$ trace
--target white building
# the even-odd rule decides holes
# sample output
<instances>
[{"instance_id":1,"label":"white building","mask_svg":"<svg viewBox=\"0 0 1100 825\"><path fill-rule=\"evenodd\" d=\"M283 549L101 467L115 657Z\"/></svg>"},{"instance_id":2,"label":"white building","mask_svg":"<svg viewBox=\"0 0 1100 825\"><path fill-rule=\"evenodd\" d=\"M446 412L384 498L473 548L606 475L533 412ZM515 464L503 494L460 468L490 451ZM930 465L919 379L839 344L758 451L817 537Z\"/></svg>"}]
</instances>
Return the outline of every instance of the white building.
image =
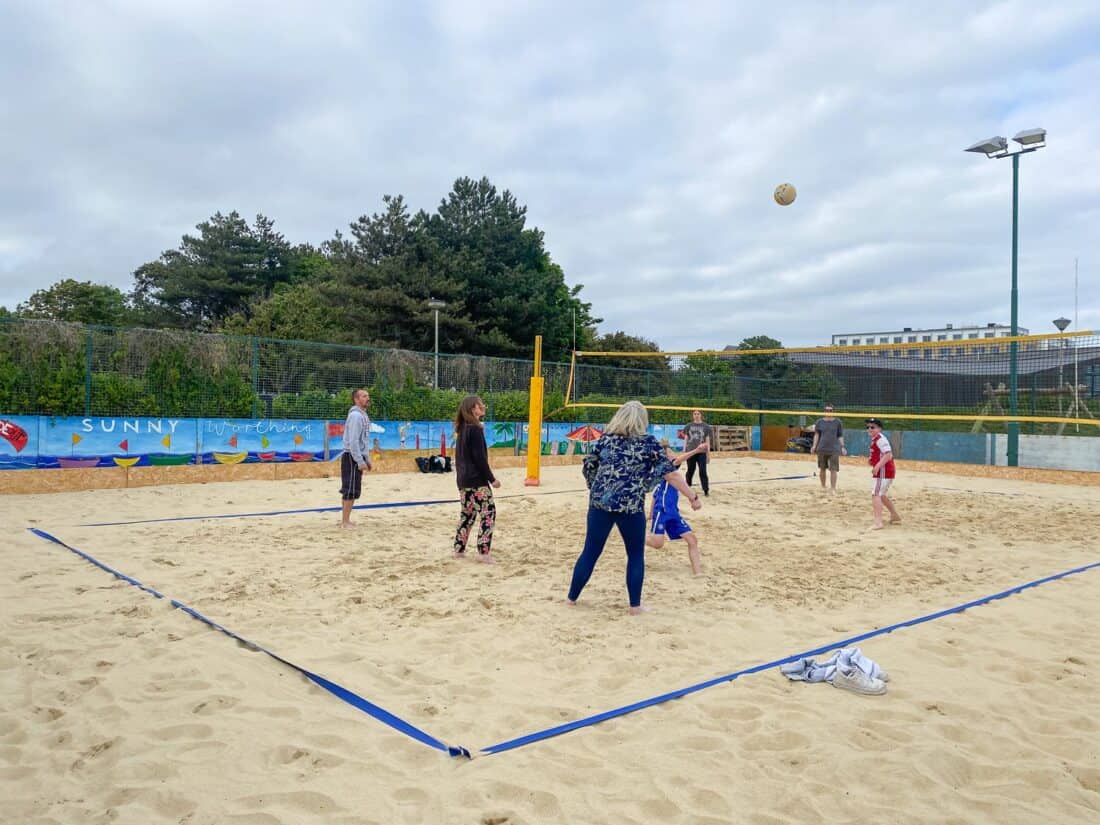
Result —
<instances>
[{"instance_id":1,"label":"white building","mask_svg":"<svg viewBox=\"0 0 1100 825\"><path fill-rule=\"evenodd\" d=\"M968 341L1011 337L1011 327L1003 324L989 323L983 325L961 325L947 324L941 328L917 329L906 327L900 330L832 334L832 347L843 347L892 344L912 344L955 341ZM955 349L942 345L928 350L915 350L911 347L894 353L906 357L948 357L953 354L962 355L963 348ZM966 348L967 353L981 355L991 355L1000 351L1002 347L969 344ZM1028 335L1030 331L1019 326L1018 335Z\"/></svg>"}]
</instances>

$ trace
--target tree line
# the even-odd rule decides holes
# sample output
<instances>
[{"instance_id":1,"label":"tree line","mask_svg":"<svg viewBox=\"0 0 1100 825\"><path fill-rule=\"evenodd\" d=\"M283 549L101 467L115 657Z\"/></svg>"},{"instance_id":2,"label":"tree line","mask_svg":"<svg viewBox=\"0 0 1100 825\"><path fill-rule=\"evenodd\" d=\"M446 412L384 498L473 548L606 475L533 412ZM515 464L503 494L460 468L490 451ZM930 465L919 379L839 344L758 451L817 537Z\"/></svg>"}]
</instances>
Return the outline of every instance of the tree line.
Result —
<instances>
[{"instance_id":1,"label":"tree line","mask_svg":"<svg viewBox=\"0 0 1100 825\"><path fill-rule=\"evenodd\" d=\"M534 334L542 334L546 360L568 360L571 349L624 352L660 350L657 343L621 330L600 335L592 305L581 297L582 284L568 285L562 268L551 259L542 230L527 226L527 210L509 190L499 191L488 179L459 178L434 211L411 211L402 196L384 196L380 211L361 216L322 244L292 243L276 230L274 220L261 214L250 223L237 212L217 213L183 236L179 246L136 268L131 290L67 278L35 292L12 313L0 308L0 316L202 332L427 351L434 346L433 298L447 304L438 316L441 352L524 358L531 357ZM794 365L783 357L763 356L731 360L694 355L676 369L708 376L738 375L773 380L787 379ZM667 374L673 367L668 359L623 357L600 360L601 365L632 368ZM737 349L779 348L780 342L765 335L742 339Z\"/></svg>"}]
</instances>

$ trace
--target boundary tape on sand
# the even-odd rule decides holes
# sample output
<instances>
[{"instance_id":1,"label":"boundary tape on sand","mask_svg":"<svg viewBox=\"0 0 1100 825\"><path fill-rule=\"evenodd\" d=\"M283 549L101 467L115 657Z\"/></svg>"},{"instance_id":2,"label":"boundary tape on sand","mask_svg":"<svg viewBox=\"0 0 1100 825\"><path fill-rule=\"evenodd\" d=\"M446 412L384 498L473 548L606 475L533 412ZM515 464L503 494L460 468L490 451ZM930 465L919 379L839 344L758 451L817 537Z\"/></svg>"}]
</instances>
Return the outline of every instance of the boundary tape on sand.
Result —
<instances>
[{"instance_id":1,"label":"boundary tape on sand","mask_svg":"<svg viewBox=\"0 0 1100 825\"><path fill-rule=\"evenodd\" d=\"M877 629L768 662L749 667L651 698L502 742L480 749L479 754L490 755L514 749L638 711L674 699L680 698L736 679L742 676L769 670L800 659L818 655L901 629L921 624L1017 594L1032 588L1100 567L1099 561L1022 584L966 603ZM466 747L448 745L357 694L310 671L240 636L174 599L169 599L172 605L253 650L262 652L297 671L333 695L390 727L426 745L455 757L473 758ZM27 528L33 534L67 549L103 570L157 598L167 598L160 593L125 575L39 528Z\"/></svg>"},{"instance_id":2,"label":"boundary tape on sand","mask_svg":"<svg viewBox=\"0 0 1100 825\"><path fill-rule=\"evenodd\" d=\"M950 608L853 636L805 651L746 668L658 696L536 732L481 749L482 753L493 754L520 747L627 714L734 680L740 677L776 668L784 664L819 655L904 628L915 626L1019 593L1027 589L1100 567L1100 561L1039 579Z\"/></svg>"},{"instance_id":3,"label":"boundary tape on sand","mask_svg":"<svg viewBox=\"0 0 1100 825\"><path fill-rule=\"evenodd\" d=\"M38 528L27 528L33 534L67 549L95 566L159 599L167 599L172 606L181 610L197 620L241 643L250 650L264 653L279 662L290 667L341 700L394 729L428 746L448 754L453 757L470 756L469 751L461 746L450 746L352 691L286 659L266 648L239 635L183 603L165 596L157 591L122 573L56 537Z\"/></svg>"},{"instance_id":4,"label":"boundary tape on sand","mask_svg":"<svg viewBox=\"0 0 1100 825\"><path fill-rule=\"evenodd\" d=\"M185 521L264 517L318 513L339 512L342 507L336 506L329 507L294 509L231 514L181 516L113 522L89 523L76 525L82 527L105 527ZM354 506L354 510L393 509L421 506L453 505L457 503L457 499L444 499L440 500L420 500L363 504ZM582 492L587 490L583 488L535 493L520 493L500 495L494 498L501 499L536 497ZM797 475L755 479L734 480L715 482L711 485L793 480L813 477L809 475Z\"/></svg>"}]
</instances>

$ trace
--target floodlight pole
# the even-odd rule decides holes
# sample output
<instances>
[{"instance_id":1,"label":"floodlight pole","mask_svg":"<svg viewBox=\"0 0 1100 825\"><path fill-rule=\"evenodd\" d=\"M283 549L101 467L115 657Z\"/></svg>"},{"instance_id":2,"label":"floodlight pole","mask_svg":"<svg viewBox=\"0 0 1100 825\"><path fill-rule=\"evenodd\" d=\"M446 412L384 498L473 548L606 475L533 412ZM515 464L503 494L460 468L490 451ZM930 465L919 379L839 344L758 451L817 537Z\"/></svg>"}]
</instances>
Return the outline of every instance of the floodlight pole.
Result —
<instances>
[{"instance_id":1,"label":"floodlight pole","mask_svg":"<svg viewBox=\"0 0 1100 825\"><path fill-rule=\"evenodd\" d=\"M1007 139L1000 135L972 145L965 151L985 154L989 159L998 159L1011 156L1013 166L1012 221L1011 297L1009 391L1010 420L1007 426L1007 466L1019 466L1019 422L1015 419L1018 414L1018 359L1019 345L1016 339L1019 333L1018 320L1018 231L1019 155L1045 147L1046 133L1045 129L1030 129L1019 133L1012 139L1022 147L1014 152L1009 152Z\"/></svg>"},{"instance_id":2,"label":"floodlight pole","mask_svg":"<svg viewBox=\"0 0 1100 825\"><path fill-rule=\"evenodd\" d=\"M1064 386L1064 362L1065 350L1067 341L1064 338L1059 341L1059 360L1058 383L1058 402L1059 416L1063 415L1062 393ZM1069 319L1060 316L1052 322L1059 332L1063 333L1070 323Z\"/></svg>"},{"instance_id":3,"label":"floodlight pole","mask_svg":"<svg viewBox=\"0 0 1100 825\"><path fill-rule=\"evenodd\" d=\"M1009 399L1010 414L1014 419L1018 412L1018 343L1015 339L1018 335L1018 202L1019 180L1019 152L1012 154L1013 170L1011 293L1011 308L1010 333L1012 340L1010 346L1010 395ZM1007 423L1007 465L1013 467L1019 465L1019 421L1013 420Z\"/></svg>"},{"instance_id":4,"label":"floodlight pole","mask_svg":"<svg viewBox=\"0 0 1100 825\"><path fill-rule=\"evenodd\" d=\"M434 311L434 374L433 389L438 390L439 386L439 311L446 307L446 302L433 298L428 299L427 306Z\"/></svg>"}]
</instances>

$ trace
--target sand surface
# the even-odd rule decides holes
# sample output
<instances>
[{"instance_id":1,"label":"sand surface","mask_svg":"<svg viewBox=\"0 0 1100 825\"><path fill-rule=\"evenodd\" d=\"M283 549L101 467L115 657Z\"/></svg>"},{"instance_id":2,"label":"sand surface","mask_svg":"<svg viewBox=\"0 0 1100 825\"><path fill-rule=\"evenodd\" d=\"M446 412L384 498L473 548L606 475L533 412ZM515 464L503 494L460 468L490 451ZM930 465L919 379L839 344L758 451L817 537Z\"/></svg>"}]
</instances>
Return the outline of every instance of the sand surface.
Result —
<instances>
[{"instance_id":1,"label":"sand surface","mask_svg":"<svg viewBox=\"0 0 1100 825\"><path fill-rule=\"evenodd\" d=\"M978 598L1100 559L1100 489L902 471L893 493L905 523L869 534L869 475L846 465L837 499L822 498L815 479L764 480L813 470L812 465L741 457L712 464L712 492L700 514L683 509L700 539L706 575L693 578L681 543L648 554L645 617L627 616L622 548L614 536L577 608L562 601L583 536L586 500L578 467L548 468L539 489L522 488L523 470L502 470L494 567L449 557L458 504L358 512L359 532L339 531L334 513L90 527L85 523L329 506L338 503L334 479L214 484L0 498L4 567L0 597L0 823L473 823L507 825L543 823L1100 823L1100 568L1066 578L993 603L869 640L860 647L893 675L887 695L867 698L822 685L791 684L774 669L742 677L690 696L502 754L457 761L394 731L337 699L283 664L249 649L24 529L37 526L265 647L364 696L445 742L478 748ZM450 498L453 476L368 476L363 503Z\"/></svg>"}]
</instances>

